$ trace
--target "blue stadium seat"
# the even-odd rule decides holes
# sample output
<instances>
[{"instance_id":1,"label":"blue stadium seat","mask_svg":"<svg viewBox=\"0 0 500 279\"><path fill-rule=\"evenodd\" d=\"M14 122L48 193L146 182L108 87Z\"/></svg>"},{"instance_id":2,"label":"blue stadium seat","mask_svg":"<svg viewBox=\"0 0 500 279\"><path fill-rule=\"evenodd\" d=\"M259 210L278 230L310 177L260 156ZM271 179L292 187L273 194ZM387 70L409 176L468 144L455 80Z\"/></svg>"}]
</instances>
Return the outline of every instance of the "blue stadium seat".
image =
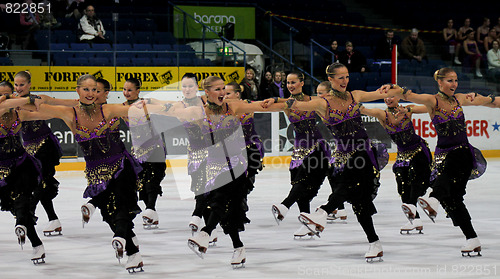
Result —
<instances>
[{"instance_id":1,"label":"blue stadium seat","mask_svg":"<svg viewBox=\"0 0 500 279\"><path fill-rule=\"evenodd\" d=\"M70 47L68 43L51 43L50 45L50 49L53 50L62 50L60 51L66 50L70 50Z\"/></svg>"},{"instance_id":2,"label":"blue stadium seat","mask_svg":"<svg viewBox=\"0 0 500 279\"><path fill-rule=\"evenodd\" d=\"M170 66L175 65L172 60L171 58L155 58L153 61L153 65L156 66Z\"/></svg>"},{"instance_id":3,"label":"blue stadium seat","mask_svg":"<svg viewBox=\"0 0 500 279\"><path fill-rule=\"evenodd\" d=\"M140 44L149 44L154 43L154 36L152 31L136 31L134 34L134 42Z\"/></svg>"},{"instance_id":4,"label":"blue stadium seat","mask_svg":"<svg viewBox=\"0 0 500 279\"><path fill-rule=\"evenodd\" d=\"M68 58L67 63L68 66L88 66L90 65L88 59L85 57L71 57L73 58Z\"/></svg>"},{"instance_id":5,"label":"blue stadium seat","mask_svg":"<svg viewBox=\"0 0 500 279\"><path fill-rule=\"evenodd\" d=\"M49 30L41 29L43 30L39 30L34 34L34 38L38 49L41 50L45 50L49 49L50 40L49 39L50 34Z\"/></svg>"},{"instance_id":6,"label":"blue stadium seat","mask_svg":"<svg viewBox=\"0 0 500 279\"><path fill-rule=\"evenodd\" d=\"M154 35L154 43L157 44L168 44L172 45L177 43L176 38L173 36L171 32L155 32Z\"/></svg>"},{"instance_id":7,"label":"blue stadium seat","mask_svg":"<svg viewBox=\"0 0 500 279\"><path fill-rule=\"evenodd\" d=\"M90 50L91 48L89 44L85 43L70 43L70 46L71 50L79 51L83 51Z\"/></svg>"},{"instance_id":8,"label":"blue stadium seat","mask_svg":"<svg viewBox=\"0 0 500 279\"><path fill-rule=\"evenodd\" d=\"M137 66L152 66L152 62L151 59L147 58L136 58L131 60L132 64L132 65Z\"/></svg>"},{"instance_id":9,"label":"blue stadium seat","mask_svg":"<svg viewBox=\"0 0 500 279\"><path fill-rule=\"evenodd\" d=\"M114 45L117 51L132 51L133 49L131 44L129 43L118 43Z\"/></svg>"},{"instance_id":10,"label":"blue stadium seat","mask_svg":"<svg viewBox=\"0 0 500 279\"><path fill-rule=\"evenodd\" d=\"M9 57L0 57L0 65L5 66L13 66L13 63Z\"/></svg>"},{"instance_id":11,"label":"blue stadium seat","mask_svg":"<svg viewBox=\"0 0 500 279\"><path fill-rule=\"evenodd\" d=\"M151 44L141 43L137 43L133 44L133 49L136 51L149 51L153 50L153 46L152 48Z\"/></svg>"},{"instance_id":12,"label":"blue stadium seat","mask_svg":"<svg viewBox=\"0 0 500 279\"><path fill-rule=\"evenodd\" d=\"M116 34L116 42L120 44L125 43L133 43L133 38L134 36L132 32L130 31L117 31Z\"/></svg>"},{"instance_id":13,"label":"blue stadium seat","mask_svg":"<svg viewBox=\"0 0 500 279\"><path fill-rule=\"evenodd\" d=\"M93 66L111 66L112 64L108 58L98 57L94 58L90 58L89 60L89 63Z\"/></svg>"},{"instance_id":14,"label":"blue stadium seat","mask_svg":"<svg viewBox=\"0 0 500 279\"><path fill-rule=\"evenodd\" d=\"M131 66L132 64L130 60L130 58L126 57L117 57L116 60L116 66Z\"/></svg>"},{"instance_id":15,"label":"blue stadium seat","mask_svg":"<svg viewBox=\"0 0 500 279\"><path fill-rule=\"evenodd\" d=\"M58 43L72 43L77 42L77 38L75 32L71 30L54 30L53 33L53 37L55 37L55 41Z\"/></svg>"}]
</instances>

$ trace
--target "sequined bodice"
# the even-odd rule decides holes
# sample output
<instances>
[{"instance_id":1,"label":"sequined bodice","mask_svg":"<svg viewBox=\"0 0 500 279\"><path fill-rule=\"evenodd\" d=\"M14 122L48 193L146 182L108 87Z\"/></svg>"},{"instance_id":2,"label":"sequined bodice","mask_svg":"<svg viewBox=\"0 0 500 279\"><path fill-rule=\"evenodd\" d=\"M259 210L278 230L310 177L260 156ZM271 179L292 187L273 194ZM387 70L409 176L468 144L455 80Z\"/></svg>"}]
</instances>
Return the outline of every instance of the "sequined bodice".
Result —
<instances>
[{"instance_id":1,"label":"sequined bodice","mask_svg":"<svg viewBox=\"0 0 500 279\"><path fill-rule=\"evenodd\" d=\"M0 160L9 159L20 156L24 153L24 148L22 144L20 131L22 126L16 111L16 119L12 124L6 125L0 122Z\"/></svg>"},{"instance_id":2,"label":"sequined bodice","mask_svg":"<svg viewBox=\"0 0 500 279\"><path fill-rule=\"evenodd\" d=\"M368 139L368 135L365 129L362 121L360 109L361 103L355 102L351 93L352 103L348 107L345 112L335 109L331 107L329 102L325 99L327 103L327 113L325 117L322 117L323 121L330 130L337 141L345 145L350 144L357 140L363 140Z\"/></svg>"},{"instance_id":3,"label":"sequined bodice","mask_svg":"<svg viewBox=\"0 0 500 279\"><path fill-rule=\"evenodd\" d=\"M388 113L386 110L386 116L385 123L384 127L394 143L398 146L398 151L404 151L415 148L415 146L419 145L421 141L421 137L416 134L414 128L411 118L406 114L404 114L403 119L399 122L395 124L391 123L388 118Z\"/></svg>"},{"instance_id":4,"label":"sequined bodice","mask_svg":"<svg viewBox=\"0 0 500 279\"><path fill-rule=\"evenodd\" d=\"M465 116L462 108L457 99L453 95L456 105L449 111L439 107L438 99L436 94L436 101L435 114L433 118L432 117L432 122L434 125L438 136L437 147L444 148L461 145L462 144L468 143L465 120Z\"/></svg>"},{"instance_id":5,"label":"sequined bodice","mask_svg":"<svg viewBox=\"0 0 500 279\"><path fill-rule=\"evenodd\" d=\"M102 117L100 121L93 130L79 124L77 115L75 109L76 130L75 139L81 147L86 160L97 160L101 158L108 157L113 155L122 153L126 149L120 138L118 127L119 127L119 118L114 118L107 122L102 113L102 106L101 108L101 113Z\"/></svg>"}]
</instances>

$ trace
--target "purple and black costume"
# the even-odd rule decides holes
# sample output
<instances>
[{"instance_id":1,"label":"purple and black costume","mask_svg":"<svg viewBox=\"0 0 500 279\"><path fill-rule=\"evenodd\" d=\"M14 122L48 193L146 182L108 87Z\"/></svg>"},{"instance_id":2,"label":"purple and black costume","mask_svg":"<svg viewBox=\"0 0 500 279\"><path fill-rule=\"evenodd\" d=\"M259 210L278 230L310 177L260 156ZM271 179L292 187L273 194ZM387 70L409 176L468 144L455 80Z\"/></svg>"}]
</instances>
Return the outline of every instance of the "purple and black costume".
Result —
<instances>
[{"instance_id":1,"label":"purple and black costume","mask_svg":"<svg viewBox=\"0 0 500 279\"><path fill-rule=\"evenodd\" d=\"M451 111L447 111L439 107L438 97L436 97L435 115L432 119L438 138L433 169L433 176L435 176L432 185L433 191L429 196L437 198L452 220L455 226L460 226L468 239L476 236L471 224L471 218L467 209L463 201L463 197L466 192L466 185L469 179L473 179L482 175L486 168L486 162L482 156L481 152L470 145L467 136L465 118L462 107L456 98L452 96L456 104Z\"/></svg>"},{"instance_id":2,"label":"purple and black costume","mask_svg":"<svg viewBox=\"0 0 500 279\"><path fill-rule=\"evenodd\" d=\"M135 235L132 230L134 226L133 220L140 211L137 201L137 188L138 174L142 169L136 159L127 152L124 144L120 139L118 127L120 119L114 118L109 121L105 120L101 105L100 110L101 120L85 119L86 114L80 114L73 108L75 114L76 128L75 138L83 152L86 163L85 173L88 183L83 195L84 198L92 198L92 203L100 208L102 217L109 225L116 236L123 237L126 241L126 247L127 255L131 255L139 251L131 239ZM87 127L95 127L91 130Z\"/></svg>"},{"instance_id":3,"label":"purple and black costume","mask_svg":"<svg viewBox=\"0 0 500 279\"><path fill-rule=\"evenodd\" d=\"M322 136L316 122L316 111L301 111L290 109L288 115L288 120L292 123L295 134L294 145L291 157L290 172L292 188L287 197L281 202L289 209L296 201L299 208L300 212L310 213L310 202L317 194L328 172L331 152L329 146Z\"/></svg>"},{"instance_id":4,"label":"purple and black costume","mask_svg":"<svg viewBox=\"0 0 500 279\"><path fill-rule=\"evenodd\" d=\"M158 195L162 195L162 191L161 182L165 176L166 166L166 162L165 158L166 154L166 150L161 136L155 133L154 128L150 119L150 115L146 114L145 116L134 120L134 123L129 123L129 119L123 118L130 130L132 135L132 146L131 153L140 163L142 167L142 171L139 174L139 178L141 185L139 188L139 199L144 201L147 209L155 210L156 202ZM124 105L128 105L126 102Z\"/></svg>"},{"instance_id":5,"label":"purple and black costume","mask_svg":"<svg viewBox=\"0 0 500 279\"><path fill-rule=\"evenodd\" d=\"M384 125L386 131L397 146L397 156L396 161L393 166L393 171L395 174L398 187L398 192L400 195L403 203L411 204L416 206L417 201L420 196L424 195L430 185L430 180L432 156L426 141L416 134L412 120L407 114L404 114L403 119L399 122L395 124L391 123L388 117L388 112L384 111L386 115Z\"/></svg>"},{"instance_id":6,"label":"purple and black costume","mask_svg":"<svg viewBox=\"0 0 500 279\"><path fill-rule=\"evenodd\" d=\"M16 225L24 225L27 229L27 236L30 240L33 248L42 244L35 230L35 226L37 218L34 214L36 205L38 201L33 192L38 188L41 181L41 166L38 160L26 152L22 144L21 137L21 129L22 125L17 113L15 112L16 119L11 123L5 123L0 120L0 206L2 211L10 211L16 218Z\"/></svg>"}]
</instances>

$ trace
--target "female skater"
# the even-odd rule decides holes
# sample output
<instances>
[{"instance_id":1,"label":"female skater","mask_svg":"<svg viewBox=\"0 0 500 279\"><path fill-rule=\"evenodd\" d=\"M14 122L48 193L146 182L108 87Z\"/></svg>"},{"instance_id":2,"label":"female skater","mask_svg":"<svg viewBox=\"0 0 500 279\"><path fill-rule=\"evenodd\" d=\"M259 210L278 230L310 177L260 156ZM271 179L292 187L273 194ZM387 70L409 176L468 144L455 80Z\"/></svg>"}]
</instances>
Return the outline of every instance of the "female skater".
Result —
<instances>
[{"instance_id":1,"label":"female skater","mask_svg":"<svg viewBox=\"0 0 500 279\"><path fill-rule=\"evenodd\" d=\"M290 172L292 188L286 198L279 204L272 204L272 211L278 224L284 219L290 207L296 202L301 213L310 213L310 202L317 194L326 176L329 167L328 162L330 158L331 152L328 145L322 136L316 124L316 112L312 109L306 109L300 110L288 107L284 111L290 121L293 125L295 136L294 144L290 166ZM287 87L291 94L291 100L299 100L308 103L312 101L311 97L302 93L302 88L304 84L304 77L302 73L290 73L287 77ZM294 234L294 238L301 238L311 233L305 225L302 225Z\"/></svg>"},{"instance_id":2,"label":"female skater","mask_svg":"<svg viewBox=\"0 0 500 279\"><path fill-rule=\"evenodd\" d=\"M142 185L139 191L139 199L144 201L146 208L142 215L143 221L143 228L150 229L158 228L159 222L159 218L156 209L156 205L157 197L162 195L162 189L160 184L165 176L166 166L166 159L165 161L166 151L161 136L155 133L151 122L150 117L147 113L142 119L136 119L136 123L129 124L128 119L124 118L131 131L133 144L131 152L136 159L140 162L143 169L139 174L140 181ZM123 87L123 95L127 100L123 105L130 105L136 102L139 98L141 83L137 78L131 78L126 80Z\"/></svg>"},{"instance_id":3,"label":"female skater","mask_svg":"<svg viewBox=\"0 0 500 279\"><path fill-rule=\"evenodd\" d=\"M434 221L439 203L443 206L454 225L460 227L466 239L466 243L461 249L462 255L480 255L481 244L473 227L469 213L464 203L464 198L467 183L469 179L478 177L485 171L486 163L479 150L472 147L469 143L466 130L465 117L462 106L471 105L486 105L494 101L493 97L476 96L473 101L467 98L467 94L455 93L458 86L458 80L456 72L450 68L442 68L434 73L434 77L438 84L440 91L436 94L415 94L411 92L397 91L399 97L412 102L425 105L435 127L438 139L435 154L435 163L434 170L437 175L431 186L433 190L429 198L420 197L418 202L428 216Z\"/></svg>"},{"instance_id":4,"label":"female skater","mask_svg":"<svg viewBox=\"0 0 500 279\"><path fill-rule=\"evenodd\" d=\"M403 109L399 105L399 101L397 97L389 97L384 99L387 106L386 110L376 108L370 109L361 106L361 113L377 118L386 131L397 146L397 156L396 161L393 166L393 171L396 177L397 189L403 203L401 208L410 222L401 227L400 232L404 232L408 233L414 230L421 232L424 228L416 207L418 197L423 196L430 185L430 180L432 156L426 141L416 134L411 117L413 113L426 113L427 109L423 106L418 106L410 105Z\"/></svg>"},{"instance_id":5,"label":"female skater","mask_svg":"<svg viewBox=\"0 0 500 279\"><path fill-rule=\"evenodd\" d=\"M107 222L114 233L112 244L118 259L122 258L125 250L129 258L125 266L129 272L142 271L143 262L138 248L131 238L135 235L133 231L133 220L140 210L137 204L137 197L136 193L138 176L141 168L138 162L127 152L123 143L120 139L118 131L119 117L128 117L130 108L119 104L112 105L106 104L99 106L95 105L96 95L96 81L94 77L87 74L79 77L76 90L79 95L80 104L74 107L54 106L42 104L37 112L28 112L20 111L20 120L31 120L57 118L62 119L74 133L76 139L83 151L86 164L85 174L88 181L88 185L84 192L84 198L92 198L94 204L101 210L101 214L105 222Z\"/></svg>"},{"instance_id":6,"label":"female skater","mask_svg":"<svg viewBox=\"0 0 500 279\"><path fill-rule=\"evenodd\" d=\"M40 162L32 156L26 152L22 144L21 135L21 126L23 125L19 116L23 111L19 112L12 107L24 106L29 100L34 101L34 96L24 98L10 99L14 88L9 82L4 81L0 83L0 207L2 211L10 211L15 217L16 221L15 232L18 238L18 243L23 247L26 237L29 239L33 248L33 253L31 259L34 264L45 263L45 250L42 242L38 236L35 227L37 217L34 214L36 205L38 201L34 193L39 186L42 176ZM28 109L35 109L32 106Z\"/></svg>"},{"instance_id":7,"label":"female skater","mask_svg":"<svg viewBox=\"0 0 500 279\"><path fill-rule=\"evenodd\" d=\"M41 182L41 186L36 189L36 195L46 212L48 217L49 222L43 230L45 236L54 235L58 235L62 234L62 227L54 208L53 199L57 196L59 188L59 182L54 178L55 172L55 166L59 165L59 160L62 154L59 142L45 121L40 120L34 121L25 121L22 126L21 131L24 146L28 153L38 159L42 165L41 169L43 178ZM32 95L30 92L31 84L31 74L26 71L19 71L14 78L14 86L18 97L28 97ZM51 97L43 96L43 100L46 102L50 101ZM73 100L67 100L70 102L76 102Z\"/></svg>"},{"instance_id":8,"label":"female skater","mask_svg":"<svg viewBox=\"0 0 500 279\"><path fill-rule=\"evenodd\" d=\"M281 109L282 105L274 106L268 109L264 109L261 102L248 103L241 101L233 101L223 100L226 94L224 88L224 82L220 77L211 76L201 82L205 92L207 103L202 107L196 106L186 107L169 103L162 106L163 114L176 117L193 125L199 125L201 136L199 141L203 143L206 149L206 166L203 172L205 184L200 191L199 195L204 195L210 208L208 220L203 228L192 237L188 239L188 246L202 258L209 246L210 236L215 227L220 224L225 234L229 234L233 244L234 252L230 263L234 268L243 266L246 260L245 248L238 233L244 230L244 224L249 222L245 212L249 210L246 199L249 190L246 175L248 163L246 156L245 140L241 128L240 120L234 116L257 111L266 111ZM148 111L153 112L152 105Z\"/></svg>"},{"instance_id":9,"label":"female skater","mask_svg":"<svg viewBox=\"0 0 500 279\"><path fill-rule=\"evenodd\" d=\"M330 175L334 191L330 196L327 204L320 206L315 213L301 213L299 218L303 223L315 228L320 232L324 229L327 219L327 213L331 212L346 201L350 202L359 222L366 234L370 245L369 251L364 255L368 262L376 258L382 259L383 254L382 247L373 225L372 216L376 211L373 201L377 193L379 185L379 171L387 164L388 156L386 150L376 152L376 147L370 140L362 123L360 110L361 102L367 102L386 97L381 94L376 94L359 90L351 92L345 91L349 81L349 74L347 68L342 63L333 63L327 67L326 73L333 89L324 100L320 98L305 102L293 102L292 108L299 110L316 111L323 120L335 138L336 146L330 161L332 167Z\"/></svg>"}]
</instances>

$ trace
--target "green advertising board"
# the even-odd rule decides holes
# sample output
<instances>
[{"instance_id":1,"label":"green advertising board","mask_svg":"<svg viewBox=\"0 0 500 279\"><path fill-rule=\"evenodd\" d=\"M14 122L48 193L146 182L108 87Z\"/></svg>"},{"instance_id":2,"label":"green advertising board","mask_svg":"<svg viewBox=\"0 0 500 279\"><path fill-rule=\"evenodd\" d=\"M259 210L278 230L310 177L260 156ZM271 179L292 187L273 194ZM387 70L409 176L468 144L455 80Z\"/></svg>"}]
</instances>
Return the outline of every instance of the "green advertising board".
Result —
<instances>
[{"instance_id":1,"label":"green advertising board","mask_svg":"<svg viewBox=\"0 0 500 279\"><path fill-rule=\"evenodd\" d=\"M234 23L234 39L255 39L255 8L251 7L225 7L203 6L177 6L182 10L174 9L174 36L177 38L183 38L185 34L186 38L197 39L203 37L203 31L202 24L197 22L200 22L211 28L217 33L222 32L222 27L228 23ZM207 30L206 32L205 38L217 38L217 35ZM184 11L191 16L184 16L183 10ZM186 27L185 33L184 32L184 27Z\"/></svg>"}]
</instances>

